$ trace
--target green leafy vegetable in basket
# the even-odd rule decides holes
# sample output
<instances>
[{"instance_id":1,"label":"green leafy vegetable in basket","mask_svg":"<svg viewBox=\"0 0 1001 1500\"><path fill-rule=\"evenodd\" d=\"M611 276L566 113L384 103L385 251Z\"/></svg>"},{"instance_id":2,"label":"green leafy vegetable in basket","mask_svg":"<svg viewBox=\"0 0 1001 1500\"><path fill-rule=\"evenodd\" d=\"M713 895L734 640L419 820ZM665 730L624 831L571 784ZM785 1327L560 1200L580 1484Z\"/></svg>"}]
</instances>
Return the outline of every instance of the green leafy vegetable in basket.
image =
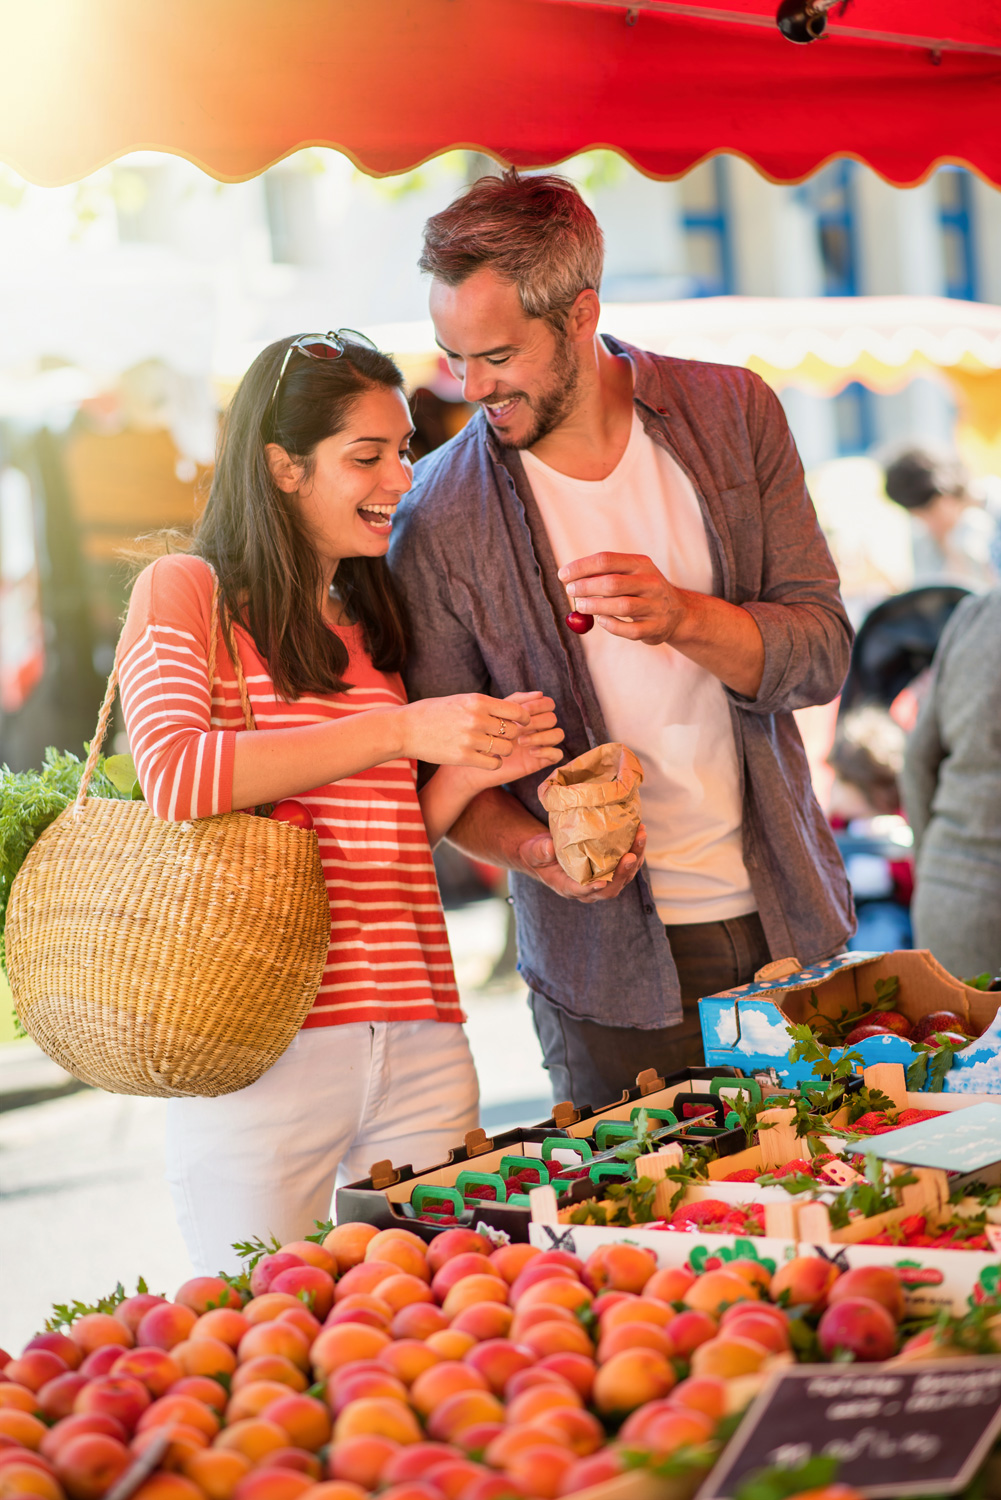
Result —
<instances>
[{"instance_id":1,"label":"green leafy vegetable in basket","mask_svg":"<svg viewBox=\"0 0 1001 1500\"><path fill-rule=\"evenodd\" d=\"M61 752L50 747L45 752L43 769L15 773L5 766L0 769L0 967L4 964L3 932L12 883L31 848L41 834L76 797L85 763L70 752ZM128 754L99 757L88 795L115 800L142 800L132 758Z\"/></svg>"}]
</instances>

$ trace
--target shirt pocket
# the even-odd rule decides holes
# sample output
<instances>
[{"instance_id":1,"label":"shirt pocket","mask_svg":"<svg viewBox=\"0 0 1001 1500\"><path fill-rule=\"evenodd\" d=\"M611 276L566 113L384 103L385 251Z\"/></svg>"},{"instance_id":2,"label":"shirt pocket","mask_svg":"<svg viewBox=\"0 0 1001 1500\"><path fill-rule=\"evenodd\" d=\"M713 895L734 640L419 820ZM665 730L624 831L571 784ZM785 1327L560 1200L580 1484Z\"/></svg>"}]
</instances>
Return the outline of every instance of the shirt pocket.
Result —
<instances>
[{"instance_id":1,"label":"shirt pocket","mask_svg":"<svg viewBox=\"0 0 1001 1500\"><path fill-rule=\"evenodd\" d=\"M756 479L718 491L720 509L729 535L733 584L733 603L740 604L758 598L762 590L763 552L763 528L760 491Z\"/></svg>"}]
</instances>

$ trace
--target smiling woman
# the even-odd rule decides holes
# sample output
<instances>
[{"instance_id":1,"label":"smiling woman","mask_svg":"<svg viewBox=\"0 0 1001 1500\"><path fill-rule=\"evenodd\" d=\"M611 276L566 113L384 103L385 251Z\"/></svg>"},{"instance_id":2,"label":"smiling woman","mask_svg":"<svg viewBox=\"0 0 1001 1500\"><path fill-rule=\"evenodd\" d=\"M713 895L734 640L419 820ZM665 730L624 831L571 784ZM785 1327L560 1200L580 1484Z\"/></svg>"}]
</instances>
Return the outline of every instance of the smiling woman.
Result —
<instances>
[{"instance_id":1,"label":"smiling woman","mask_svg":"<svg viewBox=\"0 0 1001 1500\"><path fill-rule=\"evenodd\" d=\"M119 652L123 710L140 784L155 815L178 822L295 798L312 818L330 901L331 940L316 1002L289 1050L251 1087L209 1099L172 1099L168 1106L168 1177L193 1263L206 1274L235 1264L232 1243L248 1230L296 1239L327 1217L338 1171L349 1181L384 1156L429 1166L477 1122L477 1094L430 851L479 789L538 771L560 759L552 700L528 689L502 700L475 693L408 704L400 675L407 647L407 619L384 560L397 504L412 484L408 446L413 427L397 366L377 350L338 334L279 341L260 354L238 389L224 423L211 492L189 553L159 558L137 579ZM441 767L417 797L417 759Z\"/></svg>"}]
</instances>

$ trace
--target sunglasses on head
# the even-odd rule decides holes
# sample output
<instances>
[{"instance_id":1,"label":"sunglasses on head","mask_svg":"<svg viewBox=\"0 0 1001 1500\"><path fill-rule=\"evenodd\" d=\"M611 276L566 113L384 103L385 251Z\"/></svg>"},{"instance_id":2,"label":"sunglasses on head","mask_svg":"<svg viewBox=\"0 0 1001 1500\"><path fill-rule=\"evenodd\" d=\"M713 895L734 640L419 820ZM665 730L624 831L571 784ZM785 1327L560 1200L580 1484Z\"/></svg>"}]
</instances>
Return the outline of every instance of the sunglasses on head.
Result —
<instances>
[{"instance_id":1,"label":"sunglasses on head","mask_svg":"<svg viewBox=\"0 0 1001 1500\"><path fill-rule=\"evenodd\" d=\"M345 354L347 345L353 344L378 353L376 345L364 335L354 330L343 328L323 334L317 333L303 334L292 340L286 351L269 404L269 411L274 407L280 386L293 352L298 351L312 359L323 360L336 360Z\"/></svg>"}]
</instances>

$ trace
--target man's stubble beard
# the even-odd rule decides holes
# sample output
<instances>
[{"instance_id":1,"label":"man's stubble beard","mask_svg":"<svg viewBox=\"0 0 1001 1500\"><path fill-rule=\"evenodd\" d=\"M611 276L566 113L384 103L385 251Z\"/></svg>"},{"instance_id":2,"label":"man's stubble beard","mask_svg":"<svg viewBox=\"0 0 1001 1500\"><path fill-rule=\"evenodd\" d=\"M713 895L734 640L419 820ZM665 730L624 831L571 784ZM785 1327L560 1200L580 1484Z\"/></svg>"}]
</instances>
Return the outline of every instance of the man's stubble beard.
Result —
<instances>
[{"instance_id":1,"label":"man's stubble beard","mask_svg":"<svg viewBox=\"0 0 1001 1500\"><path fill-rule=\"evenodd\" d=\"M562 424L572 413L576 404L580 380L579 364L574 357L569 339L556 331L556 351L552 366L553 379L551 386L528 405L535 421L523 437L505 439L501 434L497 434L502 446L520 450L530 449ZM518 393L527 404L530 399L523 393Z\"/></svg>"}]
</instances>

